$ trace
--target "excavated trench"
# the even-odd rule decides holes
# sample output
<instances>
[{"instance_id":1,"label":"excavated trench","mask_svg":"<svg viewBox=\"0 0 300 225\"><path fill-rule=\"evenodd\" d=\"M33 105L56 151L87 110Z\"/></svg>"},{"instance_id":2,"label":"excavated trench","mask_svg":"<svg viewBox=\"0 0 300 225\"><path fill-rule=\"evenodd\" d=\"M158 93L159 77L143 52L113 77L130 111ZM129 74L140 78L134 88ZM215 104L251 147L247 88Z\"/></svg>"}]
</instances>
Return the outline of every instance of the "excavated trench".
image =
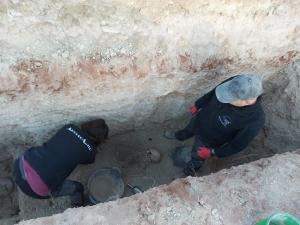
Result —
<instances>
[{"instance_id":1,"label":"excavated trench","mask_svg":"<svg viewBox=\"0 0 300 225\"><path fill-rule=\"evenodd\" d=\"M86 186L89 175L99 167L114 166L121 170L124 182L139 186L143 190L169 182L182 176L181 169L173 166L169 154L178 145L192 146L192 139L183 143L163 138L163 129L179 129L190 119L184 112L196 98L230 76L240 73L258 73L264 80L265 91L262 104L266 114L266 124L254 141L242 153L226 158L208 160L197 176L202 176L227 168L279 153L296 150L300 147L300 80L299 37L300 31L299 14L300 6L297 0L283 1L211 1L207 0L199 1L113 0L85 0L63 1L12 0L0 2L0 178L11 177L13 160L22 152L32 146L41 144L52 136L63 124L71 122L78 124L86 120L103 117L111 128L111 137L99 149L95 164L78 166L70 178L80 181ZM9 193L4 187L0 191L0 225L10 225L22 220L46 216L61 212L70 207L69 197L46 200L37 200L27 197L15 187ZM148 149L157 149L162 156L160 163L152 163L147 156ZM133 195L126 186L124 196Z\"/></svg>"},{"instance_id":2,"label":"excavated trench","mask_svg":"<svg viewBox=\"0 0 300 225\"><path fill-rule=\"evenodd\" d=\"M117 167L121 170L124 182L139 186L142 190L146 190L152 187L163 184L167 184L176 179L183 176L180 168L174 167L169 156L172 149L183 144L188 147L192 144L192 140L182 143L176 141L165 139L162 134L164 129L174 129L182 127L188 120L188 116L159 125L155 124L144 129L135 129L111 136L108 141L101 146L97 155L96 161L93 165L87 166L80 166L72 173L71 178L78 180L87 186L87 178L96 168L107 166L112 166ZM282 70L265 81L265 93L263 97L263 104L266 115L266 123L264 128L247 149L240 153L231 157L220 159L212 159L206 162L197 176L201 176L227 168L259 159L299 148L300 144L300 106L299 108L300 95L299 62L295 61ZM33 200L18 192L16 186L13 191L7 194L3 188L0 193L0 224L12 224L22 219L28 219L51 215L55 213L61 212L70 207L70 202L68 198L64 197L53 200ZM0 156L0 177L11 177L12 163L15 156L9 153L12 151L3 149ZM147 156L148 149L156 149L161 153L162 157L159 163L152 163ZM130 188L125 188L125 192L123 196L128 196L132 195ZM16 148L24 148L29 147L19 144Z\"/></svg>"}]
</instances>

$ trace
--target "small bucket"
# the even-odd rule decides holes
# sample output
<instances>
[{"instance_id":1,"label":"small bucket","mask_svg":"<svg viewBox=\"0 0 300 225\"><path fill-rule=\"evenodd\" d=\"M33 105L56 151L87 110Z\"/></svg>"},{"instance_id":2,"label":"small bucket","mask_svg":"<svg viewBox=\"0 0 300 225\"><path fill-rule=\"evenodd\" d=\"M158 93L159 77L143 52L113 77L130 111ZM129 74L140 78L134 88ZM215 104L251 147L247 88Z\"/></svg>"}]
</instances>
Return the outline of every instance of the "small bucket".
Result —
<instances>
[{"instance_id":1,"label":"small bucket","mask_svg":"<svg viewBox=\"0 0 300 225\"><path fill-rule=\"evenodd\" d=\"M101 168L92 173L88 180L89 199L91 203L96 204L98 203L111 201L115 200L119 198L123 195L124 191L124 183L119 169L114 167L113 168L105 167L106 168Z\"/></svg>"},{"instance_id":2,"label":"small bucket","mask_svg":"<svg viewBox=\"0 0 300 225\"><path fill-rule=\"evenodd\" d=\"M300 225L300 223L296 218L291 215L287 213L278 213L271 216L270 217L263 220L256 224L257 225Z\"/></svg>"}]
</instances>

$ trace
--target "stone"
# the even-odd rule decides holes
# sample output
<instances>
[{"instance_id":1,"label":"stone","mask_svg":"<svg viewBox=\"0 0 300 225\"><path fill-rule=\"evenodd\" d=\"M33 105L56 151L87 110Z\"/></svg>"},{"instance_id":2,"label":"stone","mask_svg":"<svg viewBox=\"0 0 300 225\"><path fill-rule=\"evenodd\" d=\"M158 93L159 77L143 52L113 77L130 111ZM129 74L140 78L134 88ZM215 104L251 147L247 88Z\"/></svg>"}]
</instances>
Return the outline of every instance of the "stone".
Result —
<instances>
[{"instance_id":1,"label":"stone","mask_svg":"<svg viewBox=\"0 0 300 225\"><path fill-rule=\"evenodd\" d=\"M148 149L147 152L147 156L150 160L151 162L155 163L159 163L161 160L161 154L158 150L154 149L150 148L152 149Z\"/></svg>"}]
</instances>

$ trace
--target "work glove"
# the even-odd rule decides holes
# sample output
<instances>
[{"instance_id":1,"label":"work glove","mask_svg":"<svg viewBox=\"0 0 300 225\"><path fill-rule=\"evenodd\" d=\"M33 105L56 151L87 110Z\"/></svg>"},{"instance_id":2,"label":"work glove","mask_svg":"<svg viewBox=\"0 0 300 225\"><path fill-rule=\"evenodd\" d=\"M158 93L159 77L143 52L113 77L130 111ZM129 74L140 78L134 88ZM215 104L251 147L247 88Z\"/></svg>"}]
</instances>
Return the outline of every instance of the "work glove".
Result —
<instances>
[{"instance_id":1,"label":"work glove","mask_svg":"<svg viewBox=\"0 0 300 225\"><path fill-rule=\"evenodd\" d=\"M193 115L195 115L198 111L198 110L195 105L194 105L190 107L188 111Z\"/></svg>"},{"instance_id":2,"label":"work glove","mask_svg":"<svg viewBox=\"0 0 300 225\"><path fill-rule=\"evenodd\" d=\"M200 147L197 151L197 156L201 159L206 159L210 158L213 154L213 150L207 147Z\"/></svg>"}]
</instances>

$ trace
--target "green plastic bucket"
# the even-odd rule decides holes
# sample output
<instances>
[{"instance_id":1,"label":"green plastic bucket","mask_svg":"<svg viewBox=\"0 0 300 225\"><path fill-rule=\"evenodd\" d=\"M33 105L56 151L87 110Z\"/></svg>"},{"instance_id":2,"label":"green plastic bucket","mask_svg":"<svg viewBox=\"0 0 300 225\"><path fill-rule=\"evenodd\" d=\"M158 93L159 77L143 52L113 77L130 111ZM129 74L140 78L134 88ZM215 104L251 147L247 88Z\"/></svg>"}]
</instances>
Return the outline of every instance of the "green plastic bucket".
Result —
<instances>
[{"instance_id":1,"label":"green plastic bucket","mask_svg":"<svg viewBox=\"0 0 300 225\"><path fill-rule=\"evenodd\" d=\"M257 225L300 225L300 222L294 217L287 213L277 213L268 218L263 220L256 224Z\"/></svg>"}]
</instances>

